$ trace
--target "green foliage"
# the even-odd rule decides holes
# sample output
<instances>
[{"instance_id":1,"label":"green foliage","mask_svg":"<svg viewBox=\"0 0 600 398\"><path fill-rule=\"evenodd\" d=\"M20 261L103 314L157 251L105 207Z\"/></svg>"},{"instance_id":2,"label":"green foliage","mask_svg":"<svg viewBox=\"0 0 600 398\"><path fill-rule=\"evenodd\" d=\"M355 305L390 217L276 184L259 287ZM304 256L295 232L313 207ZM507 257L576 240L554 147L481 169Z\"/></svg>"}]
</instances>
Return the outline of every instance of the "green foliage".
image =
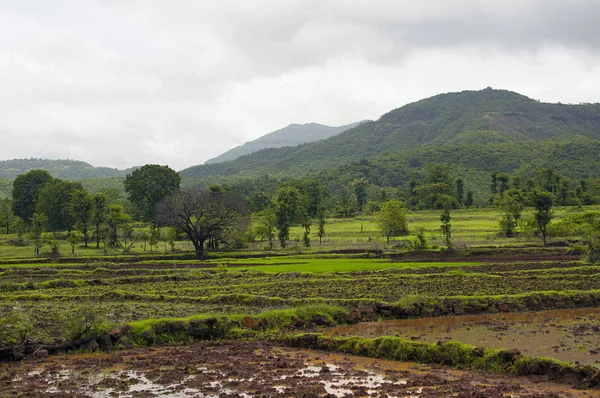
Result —
<instances>
[{"instance_id":1,"label":"green foliage","mask_svg":"<svg viewBox=\"0 0 600 398\"><path fill-rule=\"evenodd\" d=\"M98 308L83 305L81 306L77 306L71 311L65 315L62 321L65 338L71 341L99 335L103 333L111 327L105 316Z\"/></svg>"},{"instance_id":2,"label":"green foliage","mask_svg":"<svg viewBox=\"0 0 600 398\"><path fill-rule=\"evenodd\" d=\"M590 263L594 264L600 262L600 217L596 217L596 219L587 226L583 227L583 243L585 246L585 260ZM596 216L600 216L597 213Z\"/></svg>"},{"instance_id":3,"label":"green foliage","mask_svg":"<svg viewBox=\"0 0 600 398\"><path fill-rule=\"evenodd\" d=\"M267 208L255 214L258 221L255 227L255 233L259 238L263 240L267 240L269 244L269 249L273 249L273 241L275 238L275 229L277 225L277 216L272 208Z\"/></svg>"},{"instance_id":4,"label":"green foliage","mask_svg":"<svg viewBox=\"0 0 600 398\"><path fill-rule=\"evenodd\" d=\"M12 198L13 200L12 207L14 214L22 219L27 224L36 211L36 208L38 201L39 192L45 184L53 180L52 176L45 170L33 170L18 176L13 183Z\"/></svg>"},{"instance_id":5,"label":"green foliage","mask_svg":"<svg viewBox=\"0 0 600 398\"><path fill-rule=\"evenodd\" d=\"M146 221L154 220L154 214L155 206L168 195L174 192L179 188L181 181L181 176L176 172L167 166L149 164L133 171L125 177L124 187L130 199L137 207Z\"/></svg>"},{"instance_id":6,"label":"green foliage","mask_svg":"<svg viewBox=\"0 0 600 398\"><path fill-rule=\"evenodd\" d=\"M355 179L366 178L372 184L382 187L393 186L407 190L410 180L422 181L426 171L423 165L435 163L449 165L464 179L466 191L472 190L480 206L489 195L489 174L493 172L517 175L524 180L531 177L541 168L553 168L573 180L600 175L600 161L597 155L600 151L599 121L600 105L566 105L541 103L515 93L499 90L480 90L482 91L444 94L423 100L389 112L376 121L364 123L327 140L295 147L263 150L227 163L199 166L182 171L185 184L204 185L210 182L229 182L256 178L265 174L285 178L311 175L321 180L334 196L339 196L343 187Z\"/></svg>"},{"instance_id":7,"label":"green foliage","mask_svg":"<svg viewBox=\"0 0 600 398\"><path fill-rule=\"evenodd\" d=\"M495 205L501 213L500 226L502 235L509 238L514 236L523 210L525 205L525 199L522 192L516 188L508 189L503 188L501 193L497 194L494 200Z\"/></svg>"},{"instance_id":8,"label":"green foliage","mask_svg":"<svg viewBox=\"0 0 600 398\"><path fill-rule=\"evenodd\" d=\"M74 226L75 222L74 215L71 211L70 205L72 201L73 196L78 190L80 194L85 195L83 188L79 182L70 182L57 179L54 179L43 186L39 191L36 206L36 212L45 214L48 218L48 229L51 231L60 231L69 230ZM83 216L81 213L76 215Z\"/></svg>"},{"instance_id":9,"label":"green foliage","mask_svg":"<svg viewBox=\"0 0 600 398\"><path fill-rule=\"evenodd\" d=\"M276 226L278 230L278 237L282 248L284 248L288 239L289 241L289 228L297 221L302 210L301 205L301 200L302 200L300 192L297 188L288 186L282 186L276 193L274 199L276 222Z\"/></svg>"},{"instance_id":10,"label":"green foliage","mask_svg":"<svg viewBox=\"0 0 600 398\"><path fill-rule=\"evenodd\" d=\"M12 203L10 199L0 199L0 232L4 232L6 234L10 234L11 225L15 222L15 217L12 211Z\"/></svg>"},{"instance_id":11,"label":"green foliage","mask_svg":"<svg viewBox=\"0 0 600 398\"><path fill-rule=\"evenodd\" d=\"M408 233L407 221L406 217L407 211L405 204L398 200L392 200L383 204L380 211L375 214L375 221L383 234L387 239L388 244L391 238L390 237Z\"/></svg>"},{"instance_id":12,"label":"green foliage","mask_svg":"<svg viewBox=\"0 0 600 398\"><path fill-rule=\"evenodd\" d=\"M529 191L528 199L531 206L535 209L534 218L537 224L539 230L542 236L545 247L547 244L547 227L553 217L552 209L554 204L554 197L550 192L544 191L535 188Z\"/></svg>"},{"instance_id":13,"label":"green foliage","mask_svg":"<svg viewBox=\"0 0 600 398\"><path fill-rule=\"evenodd\" d=\"M81 232L81 237L83 238L85 247L87 247L89 237L88 233L92 219L92 215L93 201L88 192L84 189L75 189L71 194L71 199L68 206L69 206L68 211L74 224L73 226Z\"/></svg>"},{"instance_id":14,"label":"green foliage","mask_svg":"<svg viewBox=\"0 0 600 398\"><path fill-rule=\"evenodd\" d=\"M30 316L22 307L19 303L14 303L6 315L2 317L2 322L0 322L0 346L7 344L21 344L27 340L32 334L34 327L33 321Z\"/></svg>"},{"instance_id":15,"label":"green foliage","mask_svg":"<svg viewBox=\"0 0 600 398\"><path fill-rule=\"evenodd\" d=\"M215 249L221 244L233 246L238 242L239 236L243 236L247 228L246 206L244 201L237 196L230 193L219 191L210 191L194 189L182 189L172 194L157 206L157 220L161 225L175 227L185 232L187 236L194 246L197 258L203 258L206 241Z\"/></svg>"}]
</instances>

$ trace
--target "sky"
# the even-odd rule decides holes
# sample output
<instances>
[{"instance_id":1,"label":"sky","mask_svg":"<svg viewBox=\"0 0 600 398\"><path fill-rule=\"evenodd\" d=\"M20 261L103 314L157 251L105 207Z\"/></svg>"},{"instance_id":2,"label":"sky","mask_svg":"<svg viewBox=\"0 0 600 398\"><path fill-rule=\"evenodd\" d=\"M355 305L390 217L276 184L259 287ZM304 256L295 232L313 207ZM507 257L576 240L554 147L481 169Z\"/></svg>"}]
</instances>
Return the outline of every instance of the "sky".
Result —
<instances>
[{"instance_id":1,"label":"sky","mask_svg":"<svg viewBox=\"0 0 600 398\"><path fill-rule=\"evenodd\" d=\"M600 102L600 0L285 0L0 0L0 160L23 158L76 159L100 166L123 168L151 163L168 165L177 170L197 165L236 146L293 123L315 122L335 126L367 119L375 120L392 109L440 93L493 87L512 90L541 101L569 103Z\"/></svg>"}]
</instances>

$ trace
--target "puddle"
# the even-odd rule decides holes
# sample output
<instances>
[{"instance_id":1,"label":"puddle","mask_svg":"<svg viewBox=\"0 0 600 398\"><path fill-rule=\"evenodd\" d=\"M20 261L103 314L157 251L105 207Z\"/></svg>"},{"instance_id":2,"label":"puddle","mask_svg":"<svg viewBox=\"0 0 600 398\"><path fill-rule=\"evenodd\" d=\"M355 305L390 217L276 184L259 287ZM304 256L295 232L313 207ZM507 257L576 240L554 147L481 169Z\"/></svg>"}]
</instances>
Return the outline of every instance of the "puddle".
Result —
<instances>
[{"instance_id":1,"label":"puddle","mask_svg":"<svg viewBox=\"0 0 600 398\"><path fill-rule=\"evenodd\" d=\"M406 339L433 343L439 341L453 340L476 346L501 349L509 349L516 348L527 355L539 357L549 357L564 361L600 366L600 309L594 308L555 310L519 313L507 313L461 316L395 320L347 325L331 328L325 331L325 335L356 335L364 337L373 337L395 335Z\"/></svg>"},{"instance_id":2,"label":"puddle","mask_svg":"<svg viewBox=\"0 0 600 398\"><path fill-rule=\"evenodd\" d=\"M286 347L265 345L259 342L228 342L226 343L202 344L182 347L174 346L152 349L147 348L125 353L116 353L110 358L79 357L75 355L68 358L51 358L40 363L23 363L15 366L0 368L0 390L10 396L20 396L24 398L82 396L97 398L123 398L146 397L179 398L196 397L200 398L269 396L275 398L308 396L312 397L385 396L393 398L447 397L461 391L470 396L492 396L519 397L530 396L535 392L559 392L574 397L600 397L600 391L575 391L566 386L501 375L465 371L435 366L305 350L294 350Z\"/></svg>"}]
</instances>

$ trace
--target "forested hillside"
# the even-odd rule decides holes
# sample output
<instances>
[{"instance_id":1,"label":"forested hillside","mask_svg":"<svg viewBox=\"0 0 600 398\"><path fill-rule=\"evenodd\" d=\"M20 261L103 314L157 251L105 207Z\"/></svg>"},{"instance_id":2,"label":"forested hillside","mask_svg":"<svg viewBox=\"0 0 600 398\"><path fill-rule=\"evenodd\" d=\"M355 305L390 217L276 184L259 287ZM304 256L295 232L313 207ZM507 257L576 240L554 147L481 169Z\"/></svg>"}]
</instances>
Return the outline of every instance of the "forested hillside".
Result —
<instances>
[{"instance_id":1,"label":"forested hillside","mask_svg":"<svg viewBox=\"0 0 600 398\"><path fill-rule=\"evenodd\" d=\"M123 170L105 167L95 167L83 161L67 160L54 160L29 158L31 159L17 159L0 161L0 178L12 179L31 170L43 169L49 172L53 177L57 178L73 180L80 180L90 178L122 177L131 172L134 168Z\"/></svg>"},{"instance_id":2,"label":"forested hillside","mask_svg":"<svg viewBox=\"0 0 600 398\"><path fill-rule=\"evenodd\" d=\"M255 140L246 143L240 146L233 148L219 156L205 162L205 164L211 164L234 160L242 156L267 148L274 148L289 147L321 140L331 137L358 125L360 123L353 123L348 125L335 127L328 126L316 123L309 123L305 124L290 124L289 126L265 135Z\"/></svg>"},{"instance_id":3,"label":"forested hillside","mask_svg":"<svg viewBox=\"0 0 600 398\"><path fill-rule=\"evenodd\" d=\"M451 165L469 181L475 191L484 190L490 170L498 170L528 177L543 167L552 167L569 178L578 179L600 174L600 161L597 155L600 151L600 104L571 105L542 103L513 92L488 88L480 91L468 91L439 95L410 104L383 115L379 120L365 123L323 141L292 147L262 150L230 162L192 167L181 172L185 185L202 185L212 182L224 182L256 177L267 174L283 178L319 173L343 183L348 169L353 169L351 163L367 159L378 170L368 177L385 185L406 186L411 178L418 177L426 163L439 163ZM354 177L366 173L354 172Z\"/></svg>"}]
</instances>

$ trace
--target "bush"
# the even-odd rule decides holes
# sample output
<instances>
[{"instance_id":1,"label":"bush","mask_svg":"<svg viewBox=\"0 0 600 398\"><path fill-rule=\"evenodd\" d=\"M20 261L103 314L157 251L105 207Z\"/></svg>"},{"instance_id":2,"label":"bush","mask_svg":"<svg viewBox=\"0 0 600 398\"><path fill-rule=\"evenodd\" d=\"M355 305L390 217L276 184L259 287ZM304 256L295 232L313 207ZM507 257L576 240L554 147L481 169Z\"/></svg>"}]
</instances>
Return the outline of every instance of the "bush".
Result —
<instances>
[{"instance_id":1,"label":"bush","mask_svg":"<svg viewBox=\"0 0 600 398\"><path fill-rule=\"evenodd\" d=\"M91 306L84 306L82 305L67 315L62 321L65 337L69 340L77 340L100 335L110 328L110 325L105 316L98 309Z\"/></svg>"},{"instance_id":2,"label":"bush","mask_svg":"<svg viewBox=\"0 0 600 398\"><path fill-rule=\"evenodd\" d=\"M8 313L2 320L0 323L0 346L8 344L21 344L29 338L34 328L32 319L26 311L17 303L15 304Z\"/></svg>"}]
</instances>

